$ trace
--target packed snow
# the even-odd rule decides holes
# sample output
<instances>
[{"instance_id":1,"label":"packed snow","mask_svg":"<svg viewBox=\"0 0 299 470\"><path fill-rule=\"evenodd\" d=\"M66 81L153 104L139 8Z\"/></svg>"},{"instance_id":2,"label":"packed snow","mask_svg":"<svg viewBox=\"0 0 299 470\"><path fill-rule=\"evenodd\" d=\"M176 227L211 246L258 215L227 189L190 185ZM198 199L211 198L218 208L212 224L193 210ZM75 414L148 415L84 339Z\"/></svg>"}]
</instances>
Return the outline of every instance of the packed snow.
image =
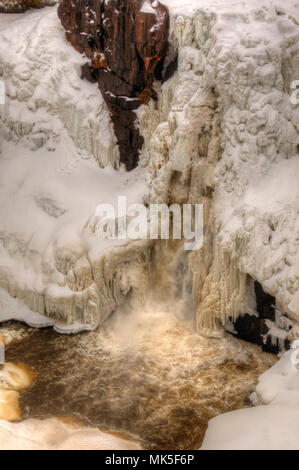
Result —
<instances>
[{"instance_id":1,"label":"packed snow","mask_svg":"<svg viewBox=\"0 0 299 470\"><path fill-rule=\"evenodd\" d=\"M140 282L142 275L138 270L138 254L143 255L138 247L133 257L130 252L118 255L120 262L109 256L109 250L118 244L100 240L95 232L94 219L97 206L104 203L116 205L118 195L126 196L128 204L141 202L146 189L145 170L139 169L129 174L119 167L119 154L115 136L106 105L96 85L81 79L81 66L87 61L66 41L55 7L18 15L0 15L0 72L6 88L6 103L1 107L0 210L1 214L0 227L0 285L12 296L22 300L30 310L54 319L41 321L40 316L29 314L28 323L56 323L72 324L73 331L97 326L124 298L132 285L126 280L126 287L114 287L114 280L125 270L130 271L129 261L133 258L131 275ZM14 313L16 319L24 313ZM65 328L56 326L61 332Z\"/></svg>"},{"instance_id":2,"label":"packed snow","mask_svg":"<svg viewBox=\"0 0 299 470\"><path fill-rule=\"evenodd\" d=\"M107 434L95 429L81 427L77 425L72 425L66 424L60 420L53 418L44 421L32 420L27 420L18 424L10 423L6 421L0 420L0 446L1 450L140 450L141 448L137 443Z\"/></svg>"},{"instance_id":3,"label":"packed snow","mask_svg":"<svg viewBox=\"0 0 299 470\"><path fill-rule=\"evenodd\" d=\"M299 450L299 348L297 343L297 348L285 353L279 362L261 376L255 393L252 398L256 407L248 409L236 411L219 416L210 421L201 450Z\"/></svg>"}]
</instances>

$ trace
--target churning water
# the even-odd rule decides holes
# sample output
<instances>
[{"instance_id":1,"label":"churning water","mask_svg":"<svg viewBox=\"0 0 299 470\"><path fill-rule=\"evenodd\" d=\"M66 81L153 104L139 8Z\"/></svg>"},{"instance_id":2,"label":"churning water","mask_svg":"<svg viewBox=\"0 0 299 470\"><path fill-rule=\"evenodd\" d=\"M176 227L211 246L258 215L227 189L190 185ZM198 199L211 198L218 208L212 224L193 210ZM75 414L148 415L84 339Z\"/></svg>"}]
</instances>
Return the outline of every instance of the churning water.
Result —
<instances>
[{"instance_id":1,"label":"churning water","mask_svg":"<svg viewBox=\"0 0 299 470\"><path fill-rule=\"evenodd\" d=\"M228 335L222 340L204 338L195 333L192 325L170 312L157 311L153 312L144 311L137 316L131 313L124 317L117 314L98 332L85 333L74 336L61 336L50 329L32 331L21 340L11 343L7 350L7 360L13 362L23 361L38 373L34 386L21 391L20 404L23 417L45 418L52 416L77 418L82 422L102 429L135 437L147 448L172 449L193 449L199 447L209 419L221 413L250 406L249 396L257 381L258 376L275 362L275 357L261 352L259 348L236 339Z\"/></svg>"},{"instance_id":2,"label":"churning water","mask_svg":"<svg viewBox=\"0 0 299 470\"><path fill-rule=\"evenodd\" d=\"M104 430L134 438L146 448L157 449L197 449L201 443L210 418L225 412L250 406L250 394L254 389L259 375L274 364L276 357L262 352L258 347L239 340L228 334L222 339L205 338L196 333L191 306L185 301L192 297L189 287L185 253L181 255L176 244L157 244L152 261L152 292L146 309L120 310L114 313L100 330L71 336L61 336L51 329L37 330L18 328L17 340L10 343L6 352L6 360L12 362L23 362L38 374L33 386L20 392L20 405L23 418L67 417ZM5 328L13 330L12 335L16 334L16 328L13 324Z\"/></svg>"}]
</instances>

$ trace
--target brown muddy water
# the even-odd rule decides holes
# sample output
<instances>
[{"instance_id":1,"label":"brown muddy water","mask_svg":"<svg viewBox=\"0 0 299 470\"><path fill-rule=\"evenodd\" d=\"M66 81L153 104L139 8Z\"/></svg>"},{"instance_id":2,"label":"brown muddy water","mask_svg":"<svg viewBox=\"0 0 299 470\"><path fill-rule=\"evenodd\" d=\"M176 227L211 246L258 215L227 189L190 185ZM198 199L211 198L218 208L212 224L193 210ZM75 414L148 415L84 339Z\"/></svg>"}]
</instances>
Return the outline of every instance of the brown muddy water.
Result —
<instances>
[{"instance_id":1,"label":"brown muddy water","mask_svg":"<svg viewBox=\"0 0 299 470\"><path fill-rule=\"evenodd\" d=\"M51 329L35 330L13 323L0 326L0 335L4 330L14 336L17 332L17 338L8 345L6 351L6 361L24 363L38 374L32 387L20 391L20 405L23 419L30 418L66 417L103 430L135 438L147 449L196 449L200 446L210 418L225 412L250 406L249 397L255 386L259 375L274 364L276 357L260 351L258 347L241 341L228 334L222 339L206 339L194 332L194 325L187 320L168 311L157 310L125 315L114 314L100 331L79 334L75 336L61 336Z\"/></svg>"}]
</instances>

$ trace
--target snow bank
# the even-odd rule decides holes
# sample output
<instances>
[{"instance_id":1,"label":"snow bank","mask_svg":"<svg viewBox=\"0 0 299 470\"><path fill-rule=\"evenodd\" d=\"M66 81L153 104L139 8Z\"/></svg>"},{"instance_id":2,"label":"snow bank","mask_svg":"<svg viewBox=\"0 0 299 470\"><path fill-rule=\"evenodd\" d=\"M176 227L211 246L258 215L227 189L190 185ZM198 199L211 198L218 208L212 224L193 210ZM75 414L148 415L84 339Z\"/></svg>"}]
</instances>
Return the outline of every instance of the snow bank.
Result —
<instances>
[{"instance_id":1,"label":"snow bank","mask_svg":"<svg viewBox=\"0 0 299 470\"><path fill-rule=\"evenodd\" d=\"M285 404L280 406L274 405L236 411L217 417L210 421L208 429L201 450L299 450L298 440L299 432L299 405L293 406Z\"/></svg>"},{"instance_id":2,"label":"snow bank","mask_svg":"<svg viewBox=\"0 0 299 470\"><path fill-rule=\"evenodd\" d=\"M243 410L236 411L219 416L210 421L201 450L292 450L299 450L299 368L294 364L299 362L295 357L298 353L298 349L284 354L280 361L260 377L253 399L257 407Z\"/></svg>"},{"instance_id":3,"label":"snow bank","mask_svg":"<svg viewBox=\"0 0 299 470\"><path fill-rule=\"evenodd\" d=\"M28 9L33 8L41 8L47 6L52 6L56 4L60 0L0 0L0 12L16 13L20 13L23 12Z\"/></svg>"},{"instance_id":4,"label":"snow bank","mask_svg":"<svg viewBox=\"0 0 299 470\"><path fill-rule=\"evenodd\" d=\"M140 450L141 448L137 443L112 436L95 429L70 426L57 419L54 418L43 421L33 420L27 420L21 423L15 424L4 421L0 421L0 449L3 450Z\"/></svg>"},{"instance_id":5,"label":"snow bank","mask_svg":"<svg viewBox=\"0 0 299 470\"><path fill-rule=\"evenodd\" d=\"M116 204L118 195L127 196L128 204L141 202L146 189L144 169L127 174L123 168L118 171L119 154L108 111L96 85L81 80L81 67L86 60L67 43L55 7L27 13L18 16L0 15L0 73L6 88L6 104L1 107L0 202L0 286L28 307L23 309L18 302L8 304L1 291L1 302L5 301L5 308L0 314L2 320L10 318L25 319L30 325L45 326L55 323L55 328L61 332L75 332L81 329L95 328L131 293L130 299L143 296L146 284L148 244L121 242L100 241L95 233L94 218L96 207L102 203ZM39 315L50 317L51 321Z\"/></svg>"},{"instance_id":6,"label":"snow bank","mask_svg":"<svg viewBox=\"0 0 299 470\"><path fill-rule=\"evenodd\" d=\"M105 103L98 90L97 86L81 80L81 66L87 61L66 42L62 28L57 17L57 8L48 8L36 12L31 11L21 15L12 15L0 14L1 43L0 52L1 75L6 87L6 106L0 110L3 123L1 132L5 140L15 144L21 142L23 146L32 151L45 147L49 153L55 151L64 136L63 130L72 138L78 152L84 156L92 155L104 167L110 162L117 167L119 156L113 129Z\"/></svg>"},{"instance_id":7,"label":"snow bank","mask_svg":"<svg viewBox=\"0 0 299 470\"><path fill-rule=\"evenodd\" d=\"M261 375L255 393L252 398L254 403L257 405L266 405L270 404L285 405L299 405L299 358L298 341L297 344L297 350L295 347L283 355L279 362L270 369Z\"/></svg>"}]
</instances>

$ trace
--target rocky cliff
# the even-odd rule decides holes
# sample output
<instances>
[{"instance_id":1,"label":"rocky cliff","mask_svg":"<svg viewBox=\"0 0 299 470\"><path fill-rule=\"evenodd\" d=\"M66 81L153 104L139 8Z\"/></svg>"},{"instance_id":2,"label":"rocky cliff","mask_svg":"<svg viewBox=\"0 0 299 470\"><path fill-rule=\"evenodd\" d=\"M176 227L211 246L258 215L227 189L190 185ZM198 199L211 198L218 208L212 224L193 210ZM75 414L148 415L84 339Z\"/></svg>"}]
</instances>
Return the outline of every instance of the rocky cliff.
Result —
<instances>
[{"instance_id":1,"label":"rocky cliff","mask_svg":"<svg viewBox=\"0 0 299 470\"><path fill-rule=\"evenodd\" d=\"M68 0L62 0L59 6L58 13L66 32L66 37L79 52L84 52L91 61L83 67L83 77L98 83L111 114L120 150L121 161L125 163L129 170L136 167L143 140L136 125L136 117L133 110L138 108L143 102L147 102L154 94L152 87L154 79L162 79L164 61L167 50L169 23L168 9L156 0L112 0L108 2L101 0L81 0L73 3Z\"/></svg>"},{"instance_id":2,"label":"rocky cliff","mask_svg":"<svg viewBox=\"0 0 299 470\"><path fill-rule=\"evenodd\" d=\"M171 0L164 0L170 10L170 47L178 50L178 72L158 90L158 106L151 103L139 115L141 132L145 139L141 155L142 165L149 165L151 176L148 203L202 203L204 207L204 237L203 248L188 255L193 279L193 297L197 312L197 329L205 335L222 335L222 326L247 314L256 315L259 297L252 287L252 280L258 281L264 290L282 310L295 320L299 318L298 223L298 193L295 189L295 175L299 175L298 156L298 108L290 98L290 85L299 72L295 58L299 45L298 24L295 8L287 13L282 7L265 2L262 9L255 0L247 5L245 11L236 6L226 15L227 3L219 1L213 6L199 6L195 2L187 8L180 2L173 6ZM272 320L260 314L256 329L259 342L270 342L271 333L278 336L272 342L292 338L292 328L288 325L289 333L276 331L271 323L275 315L272 311Z\"/></svg>"},{"instance_id":3,"label":"rocky cliff","mask_svg":"<svg viewBox=\"0 0 299 470\"><path fill-rule=\"evenodd\" d=\"M0 230L0 285L14 297L21 299L30 309L73 325L76 321L86 327L99 325L118 306L136 298L146 299L151 263L151 244L137 243L100 243L95 234L95 209L100 202L114 203L118 195L128 195L129 203L202 203L204 207L204 241L202 249L186 255L191 283L187 293L194 303L198 332L212 336L223 335L223 328L235 327L240 336L256 324L255 331L267 342L275 331L276 316L285 329L275 337L281 342L292 341L297 333L291 322L299 319L298 217L299 137L298 105L291 100L291 85L299 73L297 60L299 39L295 2L285 12L280 3L263 0L263 8L254 0L245 9L220 0L209 6L162 0L169 12L157 2L111 2L61 2L59 11L69 42L64 40L65 33L53 8L26 14L1 33L0 56L2 78L6 85L6 104L1 112L2 157L0 161L0 207L3 214ZM123 160L130 170L140 160L138 168L130 172L111 170L119 167L119 150L108 113L112 116ZM264 312L264 303L253 289L256 281L269 296L270 311ZM167 81L167 65L177 56L177 71ZM147 42L148 27L150 32L159 31L153 42ZM160 278L166 277L167 263L161 262ZM140 154L133 142L140 141L144 139ZM176 304L171 292L165 288L165 295ZM82 66L90 81L81 80ZM133 111L141 102L147 103L136 111L138 122ZM129 67L125 54L129 54L131 62ZM288 315L276 315L279 309ZM145 18L138 27L138 18Z\"/></svg>"}]
</instances>

